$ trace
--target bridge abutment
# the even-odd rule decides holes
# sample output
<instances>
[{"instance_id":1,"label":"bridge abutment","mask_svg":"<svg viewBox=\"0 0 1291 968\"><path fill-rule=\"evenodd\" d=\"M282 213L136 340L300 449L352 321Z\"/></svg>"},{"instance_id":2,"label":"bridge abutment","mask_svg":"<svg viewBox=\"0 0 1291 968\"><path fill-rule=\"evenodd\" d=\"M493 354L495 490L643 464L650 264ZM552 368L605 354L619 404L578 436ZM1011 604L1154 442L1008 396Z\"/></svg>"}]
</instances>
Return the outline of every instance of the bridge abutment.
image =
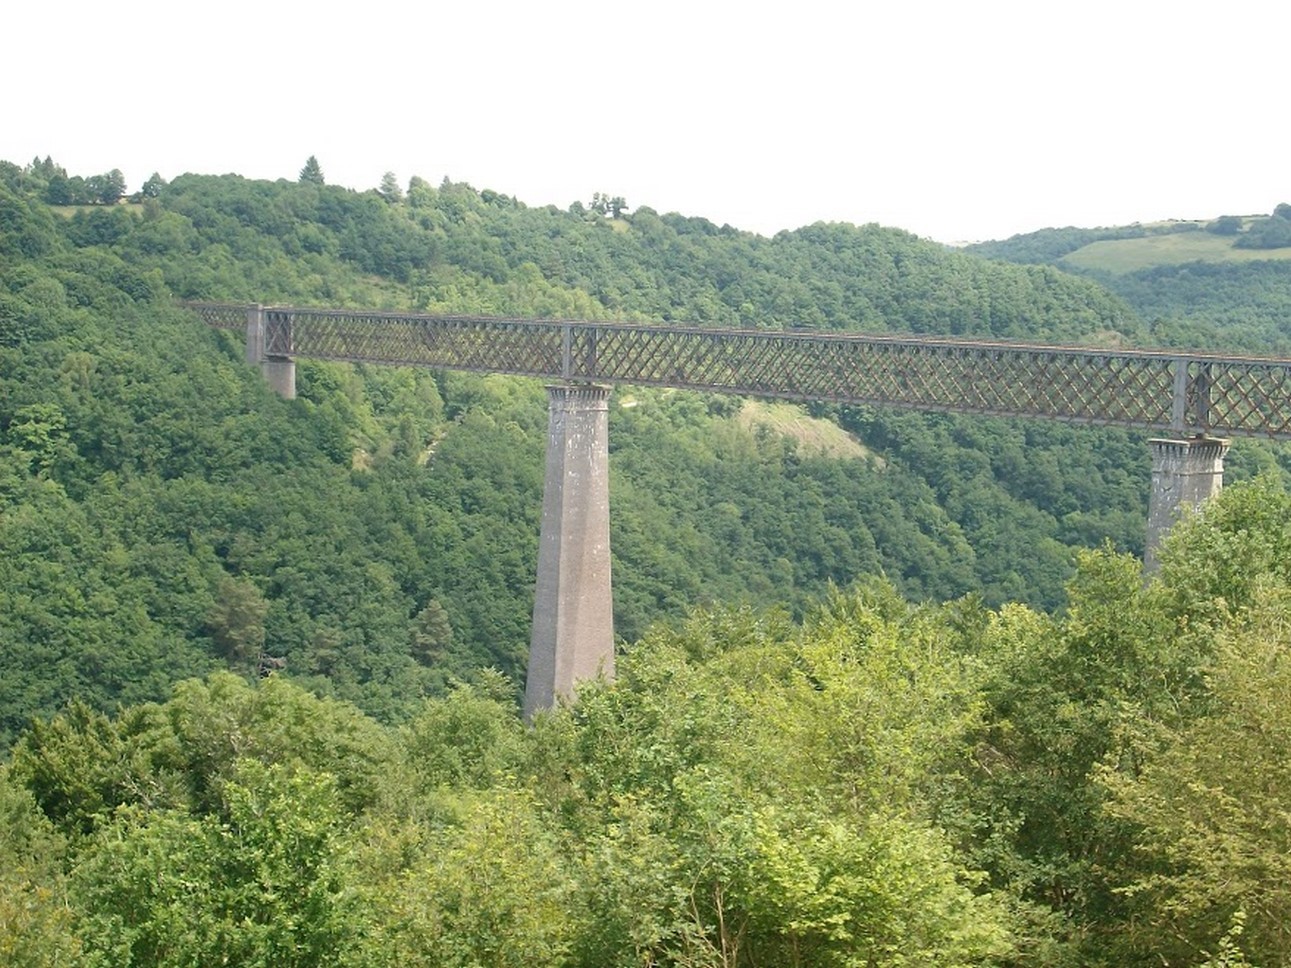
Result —
<instances>
[{"instance_id":1,"label":"bridge abutment","mask_svg":"<svg viewBox=\"0 0 1291 968\"><path fill-rule=\"evenodd\" d=\"M1152 573L1158 568L1157 549L1169 530L1185 510L1196 507L1219 492L1223 482L1223 461L1229 447L1229 440L1201 436L1188 439L1153 439L1149 441L1152 457L1152 473L1145 552L1145 572Z\"/></svg>"},{"instance_id":2,"label":"bridge abutment","mask_svg":"<svg viewBox=\"0 0 1291 968\"><path fill-rule=\"evenodd\" d=\"M558 699L573 697L577 682L599 676L613 677L614 663L608 487L608 401L611 387L598 384L548 385L549 423L540 545L524 709L528 721L539 711L554 706Z\"/></svg>"}]
</instances>

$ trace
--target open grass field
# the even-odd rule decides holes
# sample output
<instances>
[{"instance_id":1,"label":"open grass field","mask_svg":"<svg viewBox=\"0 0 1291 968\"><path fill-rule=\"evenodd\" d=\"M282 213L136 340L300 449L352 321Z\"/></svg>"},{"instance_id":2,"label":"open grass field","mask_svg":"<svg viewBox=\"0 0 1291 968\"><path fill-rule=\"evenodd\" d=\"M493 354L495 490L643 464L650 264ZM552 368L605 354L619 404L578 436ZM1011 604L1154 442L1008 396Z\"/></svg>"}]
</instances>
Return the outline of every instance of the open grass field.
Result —
<instances>
[{"instance_id":1,"label":"open grass field","mask_svg":"<svg viewBox=\"0 0 1291 968\"><path fill-rule=\"evenodd\" d=\"M69 219L79 212L88 212L105 209L107 206L96 204L79 204L81 205L49 206L49 210L54 214ZM142 203L131 202L123 200L115 205L134 214L142 214L143 210Z\"/></svg>"},{"instance_id":2,"label":"open grass field","mask_svg":"<svg viewBox=\"0 0 1291 968\"><path fill-rule=\"evenodd\" d=\"M1169 265L1200 261L1219 262L1291 260L1291 247L1276 249L1241 249L1233 247L1234 238L1201 231L1188 231L1128 239L1098 241L1078 249L1059 260L1059 266L1075 269L1123 274L1162 265Z\"/></svg>"}]
</instances>

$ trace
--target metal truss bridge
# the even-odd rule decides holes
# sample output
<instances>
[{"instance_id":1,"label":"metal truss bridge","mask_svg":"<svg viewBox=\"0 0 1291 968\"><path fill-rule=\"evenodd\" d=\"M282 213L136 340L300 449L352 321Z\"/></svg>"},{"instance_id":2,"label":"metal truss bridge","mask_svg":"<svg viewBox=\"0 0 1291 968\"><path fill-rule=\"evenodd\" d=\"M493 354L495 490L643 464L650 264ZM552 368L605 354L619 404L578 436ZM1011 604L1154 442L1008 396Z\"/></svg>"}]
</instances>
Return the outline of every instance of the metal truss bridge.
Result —
<instances>
[{"instance_id":1,"label":"metal truss bridge","mask_svg":"<svg viewBox=\"0 0 1291 968\"><path fill-rule=\"evenodd\" d=\"M185 305L211 326L250 333L253 314L263 327L263 358L328 360L416 366L530 376L570 382L651 385L740 395L897 407L939 412L1052 419L1072 423L1142 428L1182 436L1291 438L1291 360L1172 351L1108 350L1008 342L789 331L753 331L646 324L451 316L197 303Z\"/></svg>"}]
</instances>

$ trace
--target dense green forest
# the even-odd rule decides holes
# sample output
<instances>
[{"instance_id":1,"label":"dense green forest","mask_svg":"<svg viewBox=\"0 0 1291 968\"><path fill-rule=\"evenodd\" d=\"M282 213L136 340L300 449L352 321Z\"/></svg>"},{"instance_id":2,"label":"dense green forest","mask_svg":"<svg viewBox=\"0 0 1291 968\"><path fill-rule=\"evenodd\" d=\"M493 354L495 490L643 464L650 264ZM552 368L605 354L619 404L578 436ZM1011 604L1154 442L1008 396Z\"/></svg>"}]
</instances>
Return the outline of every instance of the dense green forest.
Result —
<instances>
[{"instance_id":1,"label":"dense green forest","mask_svg":"<svg viewBox=\"0 0 1291 968\"><path fill-rule=\"evenodd\" d=\"M239 338L204 328L176 301L202 299L733 325L964 334L1118 345L1153 341L1163 326L1099 284L1048 266L1003 265L875 226L815 225L769 239L600 196L566 210L527 207L498 192L416 179L363 194L327 185L316 162L293 181L153 176L132 203L63 194L74 179L50 161L0 165L0 744L0 960L13 965L569 964L592 965L1130 964L1286 964L1277 870L1286 824L1265 818L1278 796L1224 769L1281 769L1246 731L1287 729L1275 674L1250 693L1241 678L1277 662L1288 568L1284 447L1236 446L1228 479L1258 478L1175 539L1160 580L1144 589L1138 570L1147 490L1147 448L1135 433L814 406L863 445L844 457L750 420L739 399L617 387L611 414L611 521L621 676L526 730L516 714L532 602L546 418L544 390L534 380L299 362L297 401L281 401L245 363ZM1186 799L1219 790L1215 808ZM284 668L260 681L265 656Z\"/></svg>"},{"instance_id":2,"label":"dense green forest","mask_svg":"<svg viewBox=\"0 0 1291 968\"><path fill-rule=\"evenodd\" d=\"M277 401L245 365L237 339L205 330L173 305L181 297L570 316L630 316L769 326L805 324L1122 340L1136 334L1133 314L1098 287L1050 269L998 267L878 227L816 226L769 240L679 216L528 209L497 193L413 181L401 200L318 184L188 176L151 186L140 204L51 209L40 180L48 165L8 166L0 200L5 287L0 296L0 409L6 638L27 648L0 687L0 733L10 741L31 714L49 714L74 695L98 707L160 697L175 678L268 655L286 658L292 677L395 720L450 679L486 664L521 679L531 600L545 424L544 392L535 382L418 371L300 363L298 401ZM871 446L874 459L832 459L740 423L735 400L620 388L611 419L615 626L631 642L654 621L709 601L787 606L795 616L830 586L881 573L913 600L942 600L977 591L989 603L1059 604L1076 548L1102 543L1140 550L1147 471L1143 442L1125 433L851 410L831 415Z\"/></svg>"}]
</instances>

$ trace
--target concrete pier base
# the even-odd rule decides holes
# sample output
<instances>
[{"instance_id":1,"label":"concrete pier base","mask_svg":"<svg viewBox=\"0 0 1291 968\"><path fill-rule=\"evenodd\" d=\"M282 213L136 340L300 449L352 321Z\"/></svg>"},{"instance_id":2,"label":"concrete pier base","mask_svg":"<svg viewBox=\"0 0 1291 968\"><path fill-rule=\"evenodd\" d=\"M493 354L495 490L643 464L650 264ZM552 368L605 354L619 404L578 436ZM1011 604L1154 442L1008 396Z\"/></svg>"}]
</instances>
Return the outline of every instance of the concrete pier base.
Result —
<instances>
[{"instance_id":1,"label":"concrete pier base","mask_svg":"<svg viewBox=\"0 0 1291 968\"><path fill-rule=\"evenodd\" d=\"M540 710L551 708L561 698L572 697L579 680L614 675L614 662L608 486L608 400L611 387L602 385L549 385L549 426L541 532L531 641L523 713L528 721Z\"/></svg>"},{"instance_id":2,"label":"concrete pier base","mask_svg":"<svg viewBox=\"0 0 1291 968\"><path fill-rule=\"evenodd\" d=\"M1169 439L1153 439L1149 441L1152 457L1152 474L1145 553L1145 572L1152 573L1158 568L1157 551L1162 540L1185 509L1194 508L1220 491L1223 483L1223 460L1229 447L1228 439L1197 437L1185 440Z\"/></svg>"}]
</instances>

